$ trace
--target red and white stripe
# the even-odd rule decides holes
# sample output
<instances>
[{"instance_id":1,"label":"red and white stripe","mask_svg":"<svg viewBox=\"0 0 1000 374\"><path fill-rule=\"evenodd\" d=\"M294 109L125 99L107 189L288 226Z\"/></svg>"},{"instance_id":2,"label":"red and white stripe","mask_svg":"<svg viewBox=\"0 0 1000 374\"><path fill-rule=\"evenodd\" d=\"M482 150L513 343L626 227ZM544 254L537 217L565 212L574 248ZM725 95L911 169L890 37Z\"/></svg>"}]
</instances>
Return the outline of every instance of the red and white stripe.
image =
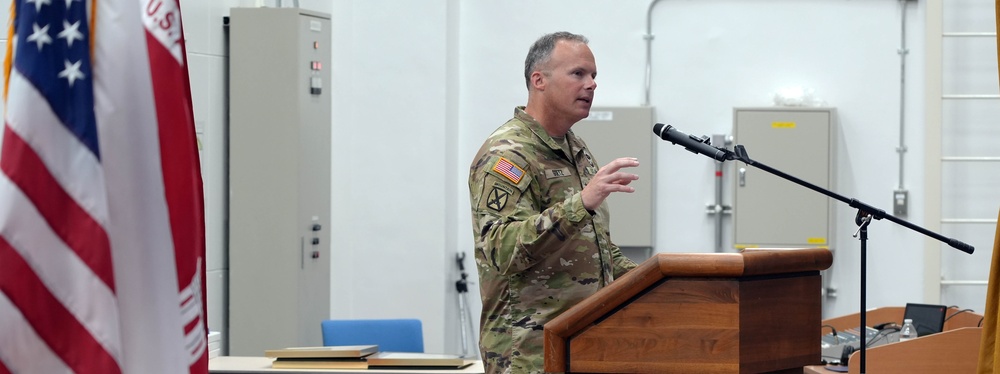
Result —
<instances>
[{"instance_id":1,"label":"red and white stripe","mask_svg":"<svg viewBox=\"0 0 1000 374\"><path fill-rule=\"evenodd\" d=\"M97 3L94 58L94 75L101 78L95 86L95 105L108 190L111 217L132 217L114 224L109 230L114 258L121 314L125 372L207 372L207 353L204 293L204 233L202 188L194 130L189 83L184 55L178 0L102 0ZM154 37L170 34L170 38Z\"/></svg>"},{"instance_id":2,"label":"red and white stripe","mask_svg":"<svg viewBox=\"0 0 1000 374\"><path fill-rule=\"evenodd\" d=\"M0 364L13 372L119 372L122 354L119 319L109 238L105 228L109 222L107 197L102 166L89 150L59 122L36 90L15 69L8 76L8 96L2 149L0 155L0 262L5 270L0 273L0 290L4 295L0 307L2 331L17 334L18 341L8 336L0 350Z\"/></svg>"}]
</instances>

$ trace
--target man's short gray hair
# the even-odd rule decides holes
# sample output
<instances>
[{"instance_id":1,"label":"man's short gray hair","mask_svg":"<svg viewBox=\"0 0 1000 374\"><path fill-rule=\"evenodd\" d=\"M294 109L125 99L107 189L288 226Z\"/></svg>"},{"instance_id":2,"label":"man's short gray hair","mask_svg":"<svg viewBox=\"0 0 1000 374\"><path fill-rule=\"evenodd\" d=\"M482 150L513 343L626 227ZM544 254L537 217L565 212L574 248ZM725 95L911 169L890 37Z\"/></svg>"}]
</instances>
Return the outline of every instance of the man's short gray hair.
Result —
<instances>
[{"instance_id":1,"label":"man's short gray hair","mask_svg":"<svg viewBox=\"0 0 1000 374\"><path fill-rule=\"evenodd\" d=\"M557 42L563 40L578 42L586 44L589 42L587 38L581 35L562 31L544 35L535 41L530 48L525 61L524 73L526 85L530 91L530 77L537 67L548 62Z\"/></svg>"}]
</instances>

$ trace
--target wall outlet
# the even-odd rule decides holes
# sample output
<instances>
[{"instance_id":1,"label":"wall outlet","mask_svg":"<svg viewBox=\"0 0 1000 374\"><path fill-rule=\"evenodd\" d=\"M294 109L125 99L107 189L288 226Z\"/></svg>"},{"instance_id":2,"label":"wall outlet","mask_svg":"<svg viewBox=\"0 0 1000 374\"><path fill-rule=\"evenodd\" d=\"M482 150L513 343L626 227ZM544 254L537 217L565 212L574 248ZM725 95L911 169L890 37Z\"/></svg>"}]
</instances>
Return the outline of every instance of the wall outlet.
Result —
<instances>
[{"instance_id":1,"label":"wall outlet","mask_svg":"<svg viewBox=\"0 0 1000 374\"><path fill-rule=\"evenodd\" d=\"M904 190L895 190L893 193L893 215L898 216L903 216L907 215L908 207L908 191Z\"/></svg>"}]
</instances>

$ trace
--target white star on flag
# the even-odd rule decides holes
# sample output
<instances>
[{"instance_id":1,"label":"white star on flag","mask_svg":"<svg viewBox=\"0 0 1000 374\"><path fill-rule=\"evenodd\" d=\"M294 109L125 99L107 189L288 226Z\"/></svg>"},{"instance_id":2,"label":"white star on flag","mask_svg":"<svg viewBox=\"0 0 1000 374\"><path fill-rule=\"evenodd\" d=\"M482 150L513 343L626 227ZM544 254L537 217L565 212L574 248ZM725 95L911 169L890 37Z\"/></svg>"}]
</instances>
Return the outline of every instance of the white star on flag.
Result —
<instances>
[{"instance_id":1,"label":"white star on flag","mask_svg":"<svg viewBox=\"0 0 1000 374\"><path fill-rule=\"evenodd\" d=\"M48 32L49 24L41 28L40 29L36 22L33 26L34 32L26 38L26 41L35 42L39 51L41 51L45 43L46 44L51 44L52 40L50 36L49 38Z\"/></svg>"},{"instance_id":2,"label":"white star on flag","mask_svg":"<svg viewBox=\"0 0 1000 374\"><path fill-rule=\"evenodd\" d=\"M82 33L78 30L80 25L80 20L71 25L67 21L63 21L64 30L59 33L57 37L60 38L65 38L67 42L69 47L73 47L72 46L74 39L83 40L84 37Z\"/></svg>"},{"instance_id":3,"label":"white star on flag","mask_svg":"<svg viewBox=\"0 0 1000 374\"><path fill-rule=\"evenodd\" d=\"M57 74L59 78L67 78L70 87L72 87L76 79L84 79L84 74L80 71L81 61L78 61L74 63L70 63L67 59L64 63L65 69Z\"/></svg>"}]
</instances>

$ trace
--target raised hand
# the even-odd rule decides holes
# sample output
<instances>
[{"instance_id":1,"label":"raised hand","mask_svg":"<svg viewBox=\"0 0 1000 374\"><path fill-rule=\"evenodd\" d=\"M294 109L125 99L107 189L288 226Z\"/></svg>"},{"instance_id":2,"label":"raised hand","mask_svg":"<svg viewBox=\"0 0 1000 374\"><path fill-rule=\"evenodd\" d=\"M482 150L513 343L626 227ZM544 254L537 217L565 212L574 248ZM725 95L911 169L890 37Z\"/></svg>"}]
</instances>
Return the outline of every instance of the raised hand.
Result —
<instances>
[{"instance_id":1,"label":"raised hand","mask_svg":"<svg viewBox=\"0 0 1000 374\"><path fill-rule=\"evenodd\" d=\"M593 210L600 206L609 195L614 192L623 192L630 193L636 190L628 185L632 182L638 179L638 175L621 171L621 169L626 168L636 167L640 164L637 158L629 157L623 157L614 160L600 168L581 193L581 197L585 208L589 210Z\"/></svg>"}]
</instances>

